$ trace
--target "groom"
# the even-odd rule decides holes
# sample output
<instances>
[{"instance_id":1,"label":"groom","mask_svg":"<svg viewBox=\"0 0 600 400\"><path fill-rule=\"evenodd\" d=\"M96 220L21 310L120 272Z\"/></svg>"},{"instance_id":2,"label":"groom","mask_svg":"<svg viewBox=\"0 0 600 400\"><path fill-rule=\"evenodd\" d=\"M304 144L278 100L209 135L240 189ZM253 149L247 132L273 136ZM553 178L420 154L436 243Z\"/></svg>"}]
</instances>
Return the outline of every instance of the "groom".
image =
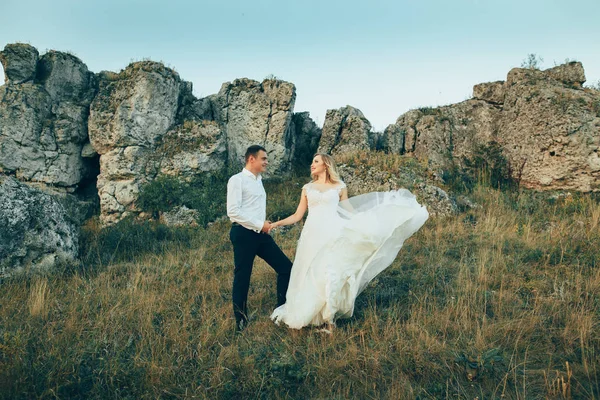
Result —
<instances>
[{"instance_id":1,"label":"groom","mask_svg":"<svg viewBox=\"0 0 600 400\"><path fill-rule=\"evenodd\" d=\"M268 263L277 273L277 307L286 302L286 295L292 263L277 245L268 233L271 228L270 222L266 220L266 193L262 184L261 173L265 172L268 162L265 148L258 145L252 145L245 151L245 167L242 171L229 179L227 187L227 214L233 224L230 233L230 239L233 245L234 257L233 306L236 323L236 332L244 329L248 322L247 299L251 274L254 260L257 255Z\"/></svg>"}]
</instances>

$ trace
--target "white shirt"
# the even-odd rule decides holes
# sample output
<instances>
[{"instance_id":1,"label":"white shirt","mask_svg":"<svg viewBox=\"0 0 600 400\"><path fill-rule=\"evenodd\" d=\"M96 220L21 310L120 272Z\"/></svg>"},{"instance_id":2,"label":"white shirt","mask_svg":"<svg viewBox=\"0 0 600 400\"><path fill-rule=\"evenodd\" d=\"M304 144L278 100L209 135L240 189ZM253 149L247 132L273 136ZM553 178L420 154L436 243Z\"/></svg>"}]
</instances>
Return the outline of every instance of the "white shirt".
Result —
<instances>
[{"instance_id":1,"label":"white shirt","mask_svg":"<svg viewBox=\"0 0 600 400\"><path fill-rule=\"evenodd\" d=\"M228 182L227 189L227 214L231 221L239 224L248 229L258 232L262 230L266 217L266 193L262 184L262 176L256 176L251 172L244 168L241 172L231 177Z\"/></svg>"}]
</instances>

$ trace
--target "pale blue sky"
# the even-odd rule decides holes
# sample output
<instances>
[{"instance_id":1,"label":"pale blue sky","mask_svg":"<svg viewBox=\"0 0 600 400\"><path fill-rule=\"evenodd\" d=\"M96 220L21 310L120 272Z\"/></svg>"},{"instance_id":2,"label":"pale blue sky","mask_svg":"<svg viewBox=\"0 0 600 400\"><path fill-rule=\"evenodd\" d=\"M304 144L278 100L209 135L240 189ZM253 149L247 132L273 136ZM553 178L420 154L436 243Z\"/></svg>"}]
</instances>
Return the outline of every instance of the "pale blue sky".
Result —
<instances>
[{"instance_id":1,"label":"pale blue sky","mask_svg":"<svg viewBox=\"0 0 600 400\"><path fill-rule=\"evenodd\" d=\"M42 53L49 49L69 51L81 58L92 71L110 70L118 71L132 61L147 58L163 62L177 70L183 79L193 82L195 95L201 97L217 92L223 82L245 77L260 80L271 73L297 86L296 111L308 111L321 126L327 109L351 105L361 109L377 130L382 130L408 109L459 102L471 96L473 84L504 79L511 67L519 66L529 52L544 57L543 68L551 67L567 58L583 61L589 83L600 80L600 0L452 0L342 1L228 0L206 1L105 0L101 1L65 0L0 0L0 46L17 41L30 43Z\"/></svg>"}]
</instances>

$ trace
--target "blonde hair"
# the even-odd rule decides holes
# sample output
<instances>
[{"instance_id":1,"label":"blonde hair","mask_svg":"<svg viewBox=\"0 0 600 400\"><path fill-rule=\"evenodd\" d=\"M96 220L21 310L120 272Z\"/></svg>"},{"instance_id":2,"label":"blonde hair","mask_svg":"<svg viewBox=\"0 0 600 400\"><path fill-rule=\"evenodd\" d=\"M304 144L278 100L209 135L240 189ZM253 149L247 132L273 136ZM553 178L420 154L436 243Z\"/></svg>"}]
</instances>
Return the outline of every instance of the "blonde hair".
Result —
<instances>
[{"instance_id":1,"label":"blonde hair","mask_svg":"<svg viewBox=\"0 0 600 400\"><path fill-rule=\"evenodd\" d=\"M332 156L322 153L317 153L312 157L320 156L325 166L326 176L326 181L328 181L335 184L341 182L340 176L337 171L335 162ZM316 181L319 177L316 175L312 175L313 181Z\"/></svg>"}]
</instances>

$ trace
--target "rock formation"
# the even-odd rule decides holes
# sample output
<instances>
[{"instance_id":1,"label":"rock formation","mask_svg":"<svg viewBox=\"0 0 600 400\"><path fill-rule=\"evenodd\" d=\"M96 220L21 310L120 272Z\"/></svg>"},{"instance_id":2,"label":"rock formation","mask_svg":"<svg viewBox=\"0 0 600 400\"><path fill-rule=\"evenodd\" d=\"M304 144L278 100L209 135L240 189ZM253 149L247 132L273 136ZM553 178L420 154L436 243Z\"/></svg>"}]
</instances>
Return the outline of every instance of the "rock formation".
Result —
<instances>
[{"instance_id":1,"label":"rock formation","mask_svg":"<svg viewBox=\"0 0 600 400\"><path fill-rule=\"evenodd\" d=\"M134 203L140 190L140 185L152 179L157 173L157 166L153 161L152 155L168 131L175 123L183 84L177 73L161 64L152 62L138 62L130 65L118 74L101 72L98 93L91 105L89 123L89 133L91 145L100 156L100 173L97 184L101 208L101 220L106 223L115 222L133 212L137 211Z\"/></svg>"},{"instance_id":2,"label":"rock formation","mask_svg":"<svg viewBox=\"0 0 600 400\"><path fill-rule=\"evenodd\" d=\"M318 151L334 155L357 151L367 151L375 148L374 140L370 122L365 117L360 110L350 106L348 106L335 110L327 110Z\"/></svg>"},{"instance_id":3,"label":"rock formation","mask_svg":"<svg viewBox=\"0 0 600 400\"><path fill-rule=\"evenodd\" d=\"M50 51L38 59L37 50L29 45L21 44L9 44L0 54L0 59L5 70L5 85L0 88L0 172L16 174L18 178L28 181L41 182L54 186L59 186L71 191L94 170L92 161L82 156L82 150L88 141L87 124L90 103L96 91L94 76L78 58L65 53Z\"/></svg>"},{"instance_id":4,"label":"rock formation","mask_svg":"<svg viewBox=\"0 0 600 400\"><path fill-rule=\"evenodd\" d=\"M581 88L585 78L581 63L573 62L543 71L517 68L509 72L506 82L495 82L476 85L473 90L474 98L454 105L436 108L424 108L407 112L386 128L381 143L389 151L401 154L412 154L418 158L427 161L435 168L442 168L450 162L456 162L469 157L478 144L484 145L494 141L501 145L515 173L520 175L522 185L539 190L556 189L566 189L586 192L600 190L600 94L597 90Z\"/></svg>"},{"instance_id":5,"label":"rock formation","mask_svg":"<svg viewBox=\"0 0 600 400\"><path fill-rule=\"evenodd\" d=\"M26 269L46 269L51 268L62 262L73 262L78 256L78 249L79 227L62 203L55 197L20 182L13 178L0 175L0 233L0 277L14 274Z\"/></svg>"},{"instance_id":6,"label":"rock formation","mask_svg":"<svg viewBox=\"0 0 600 400\"><path fill-rule=\"evenodd\" d=\"M185 180L189 180L200 173L223 170L227 165L227 146L225 134L216 122L204 120L200 121L187 121L166 133L152 158L158 161L158 173L165 175L176 176Z\"/></svg>"},{"instance_id":7,"label":"rock formation","mask_svg":"<svg viewBox=\"0 0 600 400\"><path fill-rule=\"evenodd\" d=\"M8 45L0 53L0 61L3 65L6 84L17 84L35 80L34 79L36 74L38 59L39 61L39 52L32 45L17 43Z\"/></svg>"},{"instance_id":8,"label":"rock formation","mask_svg":"<svg viewBox=\"0 0 600 400\"><path fill-rule=\"evenodd\" d=\"M316 146L314 129L307 133L309 139L296 139L294 135L304 133L291 128L296 87L286 82L268 79L261 83L247 79L241 79L223 85L219 93L203 99L195 99L191 93L191 84L182 81L175 72L158 63L141 62L132 64L119 74L105 72L99 75L99 91L91 106L89 126L90 140L94 150L100 154L100 173L98 187L102 211L101 217L104 222L111 223L138 211L135 203L142 185L161 174L174 176L187 180L202 172L218 171L228 167L241 167L246 148L252 144L261 144L268 149L272 173L286 172L296 153L289 150L285 143L298 143L297 150Z\"/></svg>"},{"instance_id":9,"label":"rock formation","mask_svg":"<svg viewBox=\"0 0 600 400\"><path fill-rule=\"evenodd\" d=\"M385 131L381 142L385 148L394 153L401 154L411 154L422 160L427 160L434 168L442 166L453 160L460 160L463 156L468 156L476 144L485 143L492 138L496 127L496 122L498 115L498 109L492 105L476 100L469 100L455 105L436 108L423 108L409 111L398 118L395 124L388 126Z\"/></svg>"},{"instance_id":10,"label":"rock formation","mask_svg":"<svg viewBox=\"0 0 600 400\"><path fill-rule=\"evenodd\" d=\"M176 206L173 210L166 212L162 213L160 217L160 221L164 224L168 226L175 227L191 227L198 226L197 220L200 216L200 211L194 209L190 209L185 206Z\"/></svg>"},{"instance_id":11,"label":"rock formation","mask_svg":"<svg viewBox=\"0 0 600 400\"><path fill-rule=\"evenodd\" d=\"M181 80L178 74L159 63L137 61L118 73L104 71L94 75L77 57L52 50L40 57L35 47L24 44L8 44L0 54L0 60L5 70L6 85L0 87L0 173L11 174L26 182L40 182L72 192L88 177L94 178L100 169L97 183L102 222L111 223L138 211L135 204L141 185L162 174L188 179L199 173L221 170L228 167L240 168L245 150L250 144L260 144L268 148L271 174L285 173L300 164L306 164L317 148L320 131L305 113L294 116L295 85L276 79L265 79L262 83L245 78L223 84L219 93L198 100L193 96L191 83Z\"/></svg>"},{"instance_id":12,"label":"rock formation","mask_svg":"<svg viewBox=\"0 0 600 400\"><path fill-rule=\"evenodd\" d=\"M280 173L288 170L288 165L284 165L284 160L289 157L286 145L292 132L290 127L296 95L296 89L293 84L275 79L266 79L261 83L257 81L243 78L223 84L218 94L199 102L199 108L204 108L204 118L216 121L223 129L227 138L227 149L229 164L233 167L243 166L245 149L252 144L259 144L264 146L268 153L271 173Z\"/></svg>"},{"instance_id":13,"label":"rock formation","mask_svg":"<svg viewBox=\"0 0 600 400\"><path fill-rule=\"evenodd\" d=\"M515 166L525 161L525 167L522 173L522 181L527 187L535 189L566 189L586 192L600 190L600 92L591 90L585 90L581 88L585 78L581 64L574 62L543 71L515 69L510 72L505 83L505 94L502 113L499 122L499 142L504 148L509 158Z\"/></svg>"}]
</instances>

